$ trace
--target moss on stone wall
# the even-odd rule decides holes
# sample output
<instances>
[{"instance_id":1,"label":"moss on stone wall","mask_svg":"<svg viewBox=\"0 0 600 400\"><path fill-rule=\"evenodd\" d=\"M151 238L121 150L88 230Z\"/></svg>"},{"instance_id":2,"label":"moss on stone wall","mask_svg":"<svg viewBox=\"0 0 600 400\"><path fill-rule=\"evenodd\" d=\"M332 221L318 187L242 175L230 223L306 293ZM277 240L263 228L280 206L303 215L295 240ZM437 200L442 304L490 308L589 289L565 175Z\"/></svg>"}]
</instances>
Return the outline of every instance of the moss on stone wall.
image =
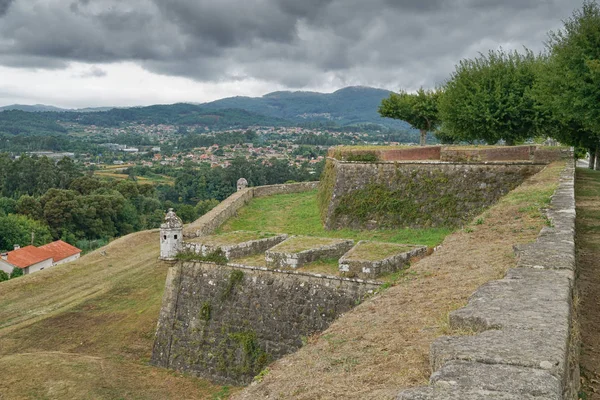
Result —
<instances>
[{"instance_id":1,"label":"moss on stone wall","mask_svg":"<svg viewBox=\"0 0 600 400\"><path fill-rule=\"evenodd\" d=\"M377 221L377 227L394 227L417 224L424 227L435 225L440 226L446 225L450 226L462 219L464 211L459 206L459 202L475 202L480 199L459 198L456 193L450 192L444 193L442 187L448 183L448 177L441 171L433 171L425 176L419 177L416 171L406 175L397 170L394 184L395 190L390 189L390 185L375 183L369 184L365 187L342 196L334 209L333 214L335 219L345 216L351 216L355 223L362 225L368 225L368 221ZM436 214L423 213L421 205L422 199L427 199L429 207L440 211ZM443 224L440 220L448 222Z\"/></svg>"},{"instance_id":2,"label":"moss on stone wall","mask_svg":"<svg viewBox=\"0 0 600 400\"><path fill-rule=\"evenodd\" d=\"M520 184L528 177L542 169L543 165L521 164L450 164L428 163L411 164L405 163L346 163L330 160L331 164L328 168L335 171L335 180L331 179L332 172L325 172L323 176L320 210L322 219L327 229L350 228L354 229L403 228L456 227L466 222L483 209L494 203L501 197ZM330 198L329 204L324 204L325 198Z\"/></svg>"},{"instance_id":3,"label":"moss on stone wall","mask_svg":"<svg viewBox=\"0 0 600 400\"><path fill-rule=\"evenodd\" d=\"M333 193L335 185L336 175L335 163L331 160L327 160L322 173L319 185L319 188L317 196L317 200L320 214L322 222L325 223L326 217L327 217L328 209Z\"/></svg>"},{"instance_id":4,"label":"moss on stone wall","mask_svg":"<svg viewBox=\"0 0 600 400\"><path fill-rule=\"evenodd\" d=\"M243 279L244 275L243 271L239 270L232 270L227 281L227 283L223 290L221 294L221 300L227 300L231 295L235 287L241 283Z\"/></svg>"}]
</instances>

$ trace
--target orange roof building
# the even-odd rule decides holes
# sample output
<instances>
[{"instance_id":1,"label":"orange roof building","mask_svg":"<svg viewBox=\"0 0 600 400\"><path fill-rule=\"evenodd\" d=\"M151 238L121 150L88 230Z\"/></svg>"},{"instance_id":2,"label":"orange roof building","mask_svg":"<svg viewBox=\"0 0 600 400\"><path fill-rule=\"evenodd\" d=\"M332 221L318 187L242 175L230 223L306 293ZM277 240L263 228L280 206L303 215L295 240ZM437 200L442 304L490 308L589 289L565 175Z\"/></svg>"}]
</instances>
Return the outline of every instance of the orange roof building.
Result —
<instances>
[{"instance_id":1,"label":"orange roof building","mask_svg":"<svg viewBox=\"0 0 600 400\"><path fill-rule=\"evenodd\" d=\"M46 268L76 260L80 257L81 250L61 240L37 247L31 245L21 248L15 244L15 250L2 254L0 260L0 270L10 274L14 268L18 268L23 269L24 274L28 274L42 270Z\"/></svg>"},{"instance_id":2,"label":"orange roof building","mask_svg":"<svg viewBox=\"0 0 600 400\"><path fill-rule=\"evenodd\" d=\"M54 242L41 246L37 249L44 251L52 256L55 265L66 259L69 259L81 253L81 250L76 247L69 244L61 240L59 240Z\"/></svg>"}]
</instances>

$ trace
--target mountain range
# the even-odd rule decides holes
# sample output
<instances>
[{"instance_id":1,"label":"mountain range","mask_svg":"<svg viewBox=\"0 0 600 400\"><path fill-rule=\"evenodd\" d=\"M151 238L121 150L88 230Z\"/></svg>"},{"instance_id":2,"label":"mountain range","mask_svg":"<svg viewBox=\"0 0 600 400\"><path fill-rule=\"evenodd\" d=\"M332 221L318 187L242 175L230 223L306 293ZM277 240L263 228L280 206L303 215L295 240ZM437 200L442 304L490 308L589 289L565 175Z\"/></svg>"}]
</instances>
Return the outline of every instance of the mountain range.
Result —
<instances>
[{"instance_id":1,"label":"mountain range","mask_svg":"<svg viewBox=\"0 0 600 400\"><path fill-rule=\"evenodd\" d=\"M202 123L211 118L217 118L220 125L226 125L231 115L231 125L240 126L245 124L252 125L270 124L277 125L298 125L316 123L338 128L371 125L377 125L383 128L398 130L407 130L411 128L406 122L380 117L377 111L382 99L387 98L391 92L387 90L358 86L344 88L332 93L324 93L301 91L280 91L267 94L261 97L232 97L201 104L180 104L125 108L113 108L109 107L78 109L65 109L44 105L12 105L0 107L0 111L16 110L30 112L42 112L51 120L55 114L57 119L110 125L135 121L151 123L168 123L188 125Z\"/></svg>"}]
</instances>

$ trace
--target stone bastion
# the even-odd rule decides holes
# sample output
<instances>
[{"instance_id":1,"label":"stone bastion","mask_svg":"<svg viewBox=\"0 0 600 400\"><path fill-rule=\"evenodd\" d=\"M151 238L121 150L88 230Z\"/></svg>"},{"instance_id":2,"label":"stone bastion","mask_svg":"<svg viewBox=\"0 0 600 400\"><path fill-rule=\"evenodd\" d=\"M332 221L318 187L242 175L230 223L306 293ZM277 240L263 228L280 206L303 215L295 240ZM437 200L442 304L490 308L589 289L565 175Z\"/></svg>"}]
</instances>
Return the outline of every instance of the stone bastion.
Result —
<instances>
[{"instance_id":1,"label":"stone bastion","mask_svg":"<svg viewBox=\"0 0 600 400\"><path fill-rule=\"evenodd\" d=\"M430 360L433 372L429 386L403 391L397 397L403 400L466 399L574 399L578 389L578 345L573 329L574 312L572 300L575 274L574 233L575 206L573 189L574 163L569 162L547 213L552 225L543 229L535 243L515 249L519 260L517 268L511 269L503 279L487 283L474 293L467 306L450 314L451 327L474 331L475 335L439 338L431 347ZM177 261L169 270L152 357L152 364L202 376L221 383L246 384L270 362L301 347L310 335L323 331L332 322L378 289L380 282L234 264L218 265L213 263ZM506 185L491 202L542 168L543 164L535 161L490 163L486 161L464 167L455 162L421 163L359 163L335 160L335 181L348 188L353 171L370 171L360 176L396 176L398 167L422 169L424 176L435 176L431 171L443 166L459 175L470 177L468 167L477 170L476 174L491 174ZM241 189L198 220L183 229L184 243L212 233L254 197L316 189L318 182ZM342 195L334 190L329 200L332 205ZM353 181L356 191L369 182ZM503 181L501 175L506 173L516 178ZM487 189L471 179L479 189Z\"/></svg>"}]
</instances>

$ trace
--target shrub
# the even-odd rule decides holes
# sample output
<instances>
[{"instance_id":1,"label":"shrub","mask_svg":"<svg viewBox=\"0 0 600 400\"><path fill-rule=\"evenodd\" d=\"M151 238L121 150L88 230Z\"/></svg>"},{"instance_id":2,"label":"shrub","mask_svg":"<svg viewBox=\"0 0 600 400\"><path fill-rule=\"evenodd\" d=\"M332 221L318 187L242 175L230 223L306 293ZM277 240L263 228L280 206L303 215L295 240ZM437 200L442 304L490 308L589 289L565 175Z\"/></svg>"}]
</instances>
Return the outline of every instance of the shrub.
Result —
<instances>
[{"instance_id":1,"label":"shrub","mask_svg":"<svg viewBox=\"0 0 600 400\"><path fill-rule=\"evenodd\" d=\"M16 267L16 269L15 267L11 273L10 278L11 279L12 279L23 276L24 272L23 273L23 269Z\"/></svg>"}]
</instances>

